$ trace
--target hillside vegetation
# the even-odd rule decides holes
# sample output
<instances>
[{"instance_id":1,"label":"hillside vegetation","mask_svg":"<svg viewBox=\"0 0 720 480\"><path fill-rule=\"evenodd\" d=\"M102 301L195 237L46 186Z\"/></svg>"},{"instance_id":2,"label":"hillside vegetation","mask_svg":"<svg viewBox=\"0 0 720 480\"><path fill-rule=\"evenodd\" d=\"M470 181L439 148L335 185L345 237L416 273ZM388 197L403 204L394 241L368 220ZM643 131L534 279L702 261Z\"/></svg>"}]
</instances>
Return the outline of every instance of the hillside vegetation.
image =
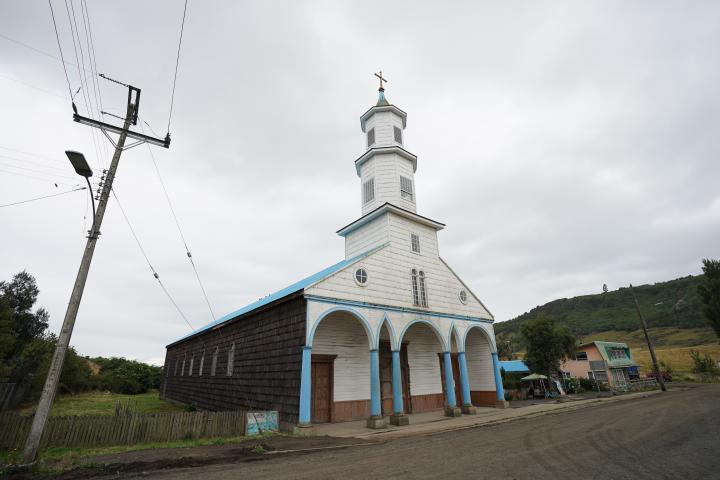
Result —
<instances>
[{"instance_id":1,"label":"hillside vegetation","mask_svg":"<svg viewBox=\"0 0 720 480\"><path fill-rule=\"evenodd\" d=\"M497 336L518 338L521 324L542 314L550 315L558 324L566 326L579 339L598 332L630 332L638 329L640 325L634 303L630 291L626 286L615 291L555 300L531 310L511 320L494 324ZM696 289L703 279L703 275L684 277L651 285L634 286L633 289L650 328L665 327L672 327L676 329L704 329L710 326L701 313L701 301Z\"/></svg>"}]
</instances>

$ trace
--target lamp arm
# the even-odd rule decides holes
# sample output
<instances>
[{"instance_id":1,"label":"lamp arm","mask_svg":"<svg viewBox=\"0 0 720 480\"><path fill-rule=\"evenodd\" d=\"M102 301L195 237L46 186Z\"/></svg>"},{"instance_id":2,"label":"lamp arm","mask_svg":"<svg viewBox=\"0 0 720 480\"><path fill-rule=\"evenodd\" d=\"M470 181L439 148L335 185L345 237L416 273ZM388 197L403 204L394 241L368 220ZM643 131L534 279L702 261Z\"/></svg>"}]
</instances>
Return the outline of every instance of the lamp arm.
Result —
<instances>
[{"instance_id":1,"label":"lamp arm","mask_svg":"<svg viewBox=\"0 0 720 480\"><path fill-rule=\"evenodd\" d=\"M89 236L91 236L95 235L95 225L96 211L95 202L91 185L88 177L83 177L85 178L88 185L88 191L92 202L93 212L93 220L92 229Z\"/></svg>"}]
</instances>

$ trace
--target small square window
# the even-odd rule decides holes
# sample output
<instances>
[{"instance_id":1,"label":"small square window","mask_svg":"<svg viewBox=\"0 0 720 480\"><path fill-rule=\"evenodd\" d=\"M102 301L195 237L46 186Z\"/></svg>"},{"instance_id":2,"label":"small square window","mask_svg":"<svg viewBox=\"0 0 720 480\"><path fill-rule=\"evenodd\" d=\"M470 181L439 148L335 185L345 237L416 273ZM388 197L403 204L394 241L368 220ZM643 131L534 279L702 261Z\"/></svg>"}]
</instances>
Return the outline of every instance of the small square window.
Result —
<instances>
[{"instance_id":1,"label":"small square window","mask_svg":"<svg viewBox=\"0 0 720 480\"><path fill-rule=\"evenodd\" d=\"M420 253L420 243L419 236L416 234L412 233L411 236L411 245L412 251L416 253Z\"/></svg>"},{"instance_id":2,"label":"small square window","mask_svg":"<svg viewBox=\"0 0 720 480\"><path fill-rule=\"evenodd\" d=\"M398 127L395 126L394 129L394 138L395 142L401 145L402 145L402 130Z\"/></svg>"},{"instance_id":3,"label":"small square window","mask_svg":"<svg viewBox=\"0 0 720 480\"><path fill-rule=\"evenodd\" d=\"M375 144L375 132L374 128L371 128L367 133L367 144L368 148L369 148Z\"/></svg>"}]
</instances>

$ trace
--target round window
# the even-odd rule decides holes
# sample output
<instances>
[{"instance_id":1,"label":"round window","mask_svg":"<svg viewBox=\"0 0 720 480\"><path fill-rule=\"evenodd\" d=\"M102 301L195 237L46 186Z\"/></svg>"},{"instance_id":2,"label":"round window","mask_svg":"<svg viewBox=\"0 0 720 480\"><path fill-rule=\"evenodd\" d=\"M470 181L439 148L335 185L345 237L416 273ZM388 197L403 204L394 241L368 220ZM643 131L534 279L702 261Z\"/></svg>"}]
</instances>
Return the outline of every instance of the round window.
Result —
<instances>
[{"instance_id":1,"label":"round window","mask_svg":"<svg viewBox=\"0 0 720 480\"><path fill-rule=\"evenodd\" d=\"M459 298L462 303L465 304L467 301L467 293L465 290L461 290L459 294Z\"/></svg>"},{"instance_id":2,"label":"round window","mask_svg":"<svg viewBox=\"0 0 720 480\"><path fill-rule=\"evenodd\" d=\"M363 286L367 284L368 276L367 271L363 268L358 268L355 272L355 280L357 284Z\"/></svg>"}]
</instances>

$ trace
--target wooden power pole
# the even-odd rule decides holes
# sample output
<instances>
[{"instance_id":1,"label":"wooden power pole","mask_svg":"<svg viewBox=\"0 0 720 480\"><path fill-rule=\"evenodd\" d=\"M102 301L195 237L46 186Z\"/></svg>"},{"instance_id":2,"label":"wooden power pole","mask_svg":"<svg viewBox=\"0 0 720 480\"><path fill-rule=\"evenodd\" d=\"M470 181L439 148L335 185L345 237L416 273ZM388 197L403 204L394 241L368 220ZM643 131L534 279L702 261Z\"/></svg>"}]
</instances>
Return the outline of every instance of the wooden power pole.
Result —
<instances>
[{"instance_id":1,"label":"wooden power pole","mask_svg":"<svg viewBox=\"0 0 720 480\"><path fill-rule=\"evenodd\" d=\"M35 461L57 389L67 351L77 315L105 212L122 151L126 148L125 143L128 136L137 140L127 148L146 142L169 148L169 133L163 141L129 130L131 124L137 124L140 90L131 86L123 84L129 88L127 110L122 129L116 126L78 115L74 105L74 121L99 128L115 146L115 151L100 192L99 201L92 228L89 232L86 246L75 282L52 360L23 452L25 463L31 463ZM120 134L117 143L108 135L108 131Z\"/></svg>"},{"instance_id":2,"label":"wooden power pole","mask_svg":"<svg viewBox=\"0 0 720 480\"><path fill-rule=\"evenodd\" d=\"M656 375L658 381L663 392L667 390L663 377L658 364L653 346L647 330L647 325L643 315L642 314L638 301L635 295L631 284L630 287L630 291L634 301L638 315L640 319L646 341L651 357L653 365Z\"/></svg>"}]
</instances>

